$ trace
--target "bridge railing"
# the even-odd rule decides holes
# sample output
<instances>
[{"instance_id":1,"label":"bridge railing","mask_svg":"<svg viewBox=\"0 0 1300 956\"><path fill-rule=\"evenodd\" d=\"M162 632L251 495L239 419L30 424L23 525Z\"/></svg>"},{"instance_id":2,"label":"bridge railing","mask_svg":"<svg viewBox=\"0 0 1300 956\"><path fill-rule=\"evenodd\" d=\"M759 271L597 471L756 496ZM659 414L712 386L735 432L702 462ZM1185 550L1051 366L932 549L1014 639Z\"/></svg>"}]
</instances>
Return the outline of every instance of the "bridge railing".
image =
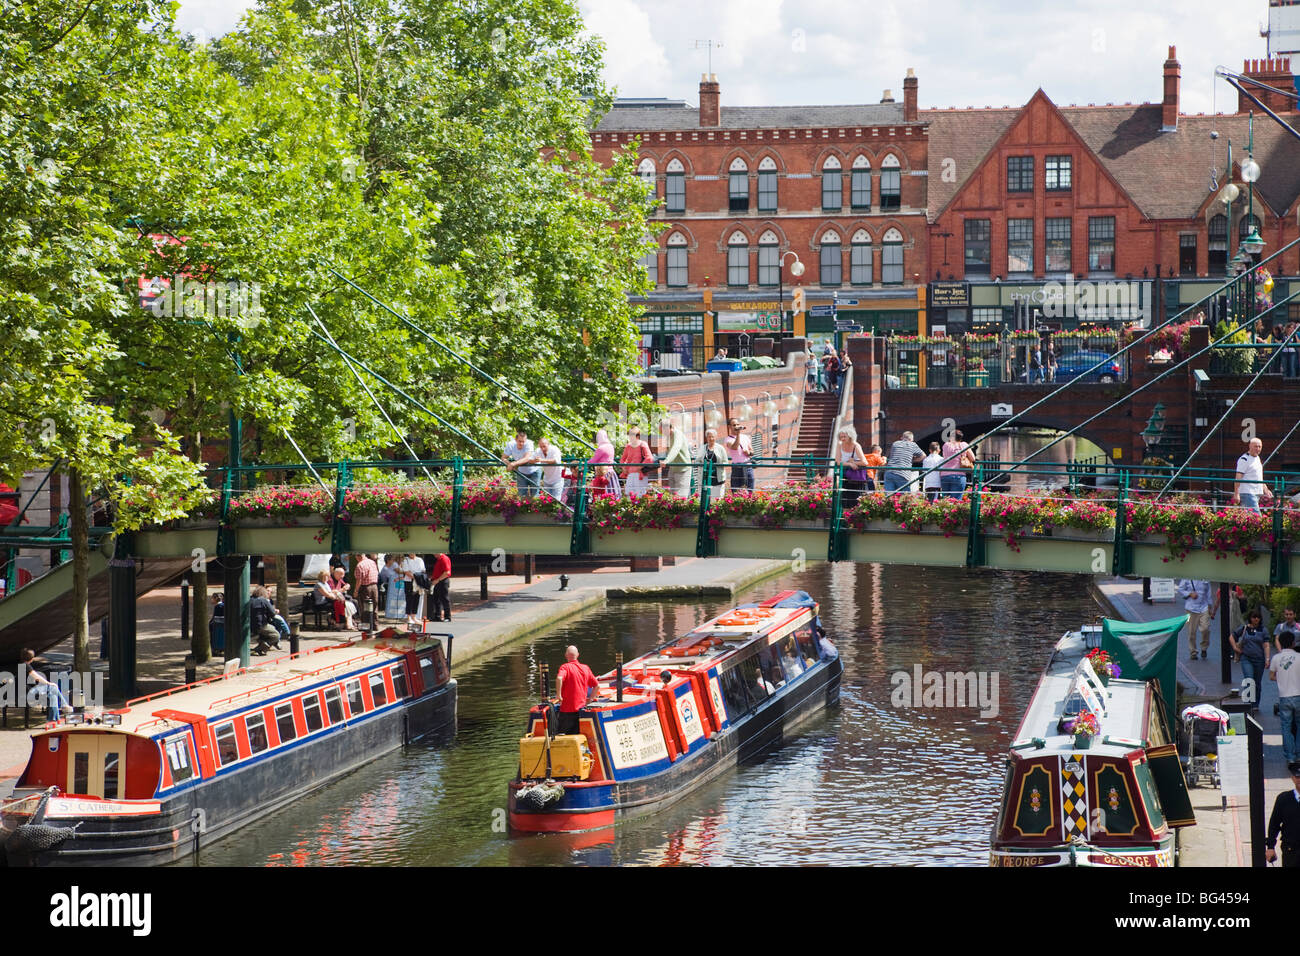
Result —
<instances>
[{"instance_id":1,"label":"bridge railing","mask_svg":"<svg viewBox=\"0 0 1300 956\"><path fill-rule=\"evenodd\" d=\"M1030 384L1064 382L1080 376L1084 381L1105 383L1128 380L1128 356L1120 353L1120 333L1107 329L1084 330L1049 333L1026 332L970 333L948 337L893 336L886 341L886 381L901 388L918 388L923 379L927 387L981 387L1000 384Z\"/></svg>"}]
</instances>

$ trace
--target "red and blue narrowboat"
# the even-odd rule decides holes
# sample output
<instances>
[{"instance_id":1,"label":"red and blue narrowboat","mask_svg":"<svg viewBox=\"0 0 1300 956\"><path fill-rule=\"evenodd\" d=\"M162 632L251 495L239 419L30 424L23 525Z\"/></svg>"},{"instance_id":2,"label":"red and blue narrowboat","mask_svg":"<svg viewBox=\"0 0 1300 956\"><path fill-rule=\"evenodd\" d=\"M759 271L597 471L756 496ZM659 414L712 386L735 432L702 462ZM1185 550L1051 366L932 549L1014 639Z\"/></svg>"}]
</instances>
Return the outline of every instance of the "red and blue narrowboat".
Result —
<instances>
[{"instance_id":1,"label":"red and blue narrowboat","mask_svg":"<svg viewBox=\"0 0 1300 956\"><path fill-rule=\"evenodd\" d=\"M990 866L1000 867L1107 866L1167 867L1175 865L1177 829L1196 824L1180 763L1154 680L1127 680L1098 673L1087 654L1099 646L1101 626L1090 626L1064 635L1056 645L1011 746L1005 773L1001 808L991 833Z\"/></svg>"},{"instance_id":2,"label":"red and blue narrowboat","mask_svg":"<svg viewBox=\"0 0 1300 956\"><path fill-rule=\"evenodd\" d=\"M176 861L408 742L438 739L456 730L457 686L450 674L450 635L403 634L392 630L364 639L274 659L234 673L133 700L120 710L74 714L34 735L32 755L9 800L0 809L0 861L14 865L148 865Z\"/></svg>"},{"instance_id":3,"label":"red and blue narrowboat","mask_svg":"<svg viewBox=\"0 0 1300 956\"><path fill-rule=\"evenodd\" d=\"M525 736L521 739L518 775L508 786L508 812L511 829L524 833L594 830L660 810L731 768L791 738L808 720L837 702L843 665L820 625L817 603L804 591L785 591L762 603L739 606L603 676L596 696L579 714L579 733L555 735L559 717L553 702L536 705L530 711Z\"/></svg>"}]
</instances>

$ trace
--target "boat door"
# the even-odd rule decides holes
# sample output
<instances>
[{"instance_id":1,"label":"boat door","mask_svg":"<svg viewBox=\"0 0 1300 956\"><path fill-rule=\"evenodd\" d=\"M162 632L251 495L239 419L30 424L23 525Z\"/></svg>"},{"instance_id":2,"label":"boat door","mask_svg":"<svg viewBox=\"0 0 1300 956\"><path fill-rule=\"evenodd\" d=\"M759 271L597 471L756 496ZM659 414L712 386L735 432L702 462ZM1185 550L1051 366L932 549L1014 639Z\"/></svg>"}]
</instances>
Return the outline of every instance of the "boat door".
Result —
<instances>
[{"instance_id":1,"label":"boat door","mask_svg":"<svg viewBox=\"0 0 1300 956\"><path fill-rule=\"evenodd\" d=\"M113 800L121 799L124 789L126 737L122 735L97 733L68 735L68 793Z\"/></svg>"}]
</instances>

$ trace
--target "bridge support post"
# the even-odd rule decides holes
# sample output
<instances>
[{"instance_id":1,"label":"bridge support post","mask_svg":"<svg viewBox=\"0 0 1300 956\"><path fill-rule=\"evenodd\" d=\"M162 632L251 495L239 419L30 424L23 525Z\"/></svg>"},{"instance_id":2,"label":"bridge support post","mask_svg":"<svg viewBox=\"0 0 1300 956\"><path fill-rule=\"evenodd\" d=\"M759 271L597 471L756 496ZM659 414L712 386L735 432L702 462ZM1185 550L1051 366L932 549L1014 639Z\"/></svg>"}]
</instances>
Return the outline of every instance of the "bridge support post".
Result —
<instances>
[{"instance_id":1,"label":"bridge support post","mask_svg":"<svg viewBox=\"0 0 1300 956\"><path fill-rule=\"evenodd\" d=\"M572 524L570 550L571 555L589 554L591 550L590 529L587 523L587 483L588 465L584 463L579 466Z\"/></svg>"},{"instance_id":2,"label":"bridge support post","mask_svg":"<svg viewBox=\"0 0 1300 956\"><path fill-rule=\"evenodd\" d=\"M1284 540L1283 529L1283 506L1285 491L1285 483L1280 479L1275 479L1274 486L1272 517L1272 534L1273 542L1271 550L1270 571L1270 585L1275 587L1290 585L1288 552L1289 542Z\"/></svg>"},{"instance_id":3,"label":"bridge support post","mask_svg":"<svg viewBox=\"0 0 1300 956\"><path fill-rule=\"evenodd\" d=\"M331 522L331 542L332 552L341 556L351 551L350 540L350 524L340 518L344 510L346 491L352 482L348 462L338 462L334 506Z\"/></svg>"},{"instance_id":4,"label":"bridge support post","mask_svg":"<svg viewBox=\"0 0 1300 956\"><path fill-rule=\"evenodd\" d=\"M223 575L225 599L225 661L238 659L242 668L250 664L250 625L249 602L250 569L248 555L222 555L217 559Z\"/></svg>"},{"instance_id":5,"label":"bridge support post","mask_svg":"<svg viewBox=\"0 0 1300 956\"><path fill-rule=\"evenodd\" d=\"M696 556L701 558L713 556L716 552L716 543L710 534L709 521L710 493L714 464L711 458L705 457L700 473L699 509L697 523Z\"/></svg>"},{"instance_id":6,"label":"bridge support post","mask_svg":"<svg viewBox=\"0 0 1300 956\"><path fill-rule=\"evenodd\" d=\"M970 509L968 523L967 558L966 567L983 567L986 562L986 552L985 541L982 531L981 511L983 483L983 464L977 460L972 475L972 482L970 494Z\"/></svg>"},{"instance_id":7,"label":"bridge support post","mask_svg":"<svg viewBox=\"0 0 1300 956\"><path fill-rule=\"evenodd\" d=\"M1126 501L1130 471L1126 468L1121 471L1117 490L1115 522L1115 534L1113 546L1112 575L1123 576L1133 574L1133 559L1132 544L1127 535L1127 505Z\"/></svg>"},{"instance_id":8,"label":"bridge support post","mask_svg":"<svg viewBox=\"0 0 1300 956\"><path fill-rule=\"evenodd\" d=\"M467 550L467 530L461 514L461 501L464 483L464 465L463 460L458 456L453 459L453 496L449 527L449 554L461 554Z\"/></svg>"},{"instance_id":9,"label":"bridge support post","mask_svg":"<svg viewBox=\"0 0 1300 956\"><path fill-rule=\"evenodd\" d=\"M109 681L115 695L125 700L136 695L136 643L137 639L136 564L132 552L134 548L134 535L126 533L116 536L114 555L109 564L110 613L109 648Z\"/></svg>"},{"instance_id":10,"label":"bridge support post","mask_svg":"<svg viewBox=\"0 0 1300 956\"><path fill-rule=\"evenodd\" d=\"M833 491L831 499L831 513L830 517L827 560L833 562L843 560L846 550L846 545L843 524L842 475L843 466L840 462L833 462L831 470L833 485Z\"/></svg>"}]
</instances>

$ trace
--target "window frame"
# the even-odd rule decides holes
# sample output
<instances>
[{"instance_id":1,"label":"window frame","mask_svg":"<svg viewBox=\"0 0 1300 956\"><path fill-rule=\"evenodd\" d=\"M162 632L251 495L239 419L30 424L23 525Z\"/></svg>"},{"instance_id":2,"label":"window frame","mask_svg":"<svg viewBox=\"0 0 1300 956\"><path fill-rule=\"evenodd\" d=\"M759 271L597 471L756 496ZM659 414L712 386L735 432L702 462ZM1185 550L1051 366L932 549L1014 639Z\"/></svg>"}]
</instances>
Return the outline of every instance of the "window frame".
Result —
<instances>
[{"instance_id":1,"label":"window frame","mask_svg":"<svg viewBox=\"0 0 1300 956\"><path fill-rule=\"evenodd\" d=\"M871 287L874 283L874 247L869 237L864 241L857 238L856 233L850 244L850 285L857 287ZM865 263L859 262L859 254L865 250ZM866 279L860 279L861 271L865 267Z\"/></svg>"},{"instance_id":2,"label":"window frame","mask_svg":"<svg viewBox=\"0 0 1300 956\"><path fill-rule=\"evenodd\" d=\"M1045 157L1044 166L1044 187L1047 192L1072 192L1072 155L1065 154ZM1056 185L1051 184L1053 173L1055 173ZM1065 183L1061 182L1063 172Z\"/></svg>"},{"instance_id":3,"label":"window frame","mask_svg":"<svg viewBox=\"0 0 1300 956\"><path fill-rule=\"evenodd\" d=\"M734 233L727 243L727 285L731 288L748 288L750 281L749 252L749 244L747 238L740 233ZM744 241L740 242L735 240L738 234Z\"/></svg>"},{"instance_id":4,"label":"window frame","mask_svg":"<svg viewBox=\"0 0 1300 956\"><path fill-rule=\"evenodd\" d=\"M216 751L215 755L219 766L224 767L232 765L241 759L239 752L238 737L234 720L230 719L213 726L213 738ZM233 746L234 754L232 759L226 760L223 755L223 731L228 732L226 741Z\"/></svg>"},{"instance_id":5,"label":"window frame","mask_svg":"<svg viewBox=\"0 0 1300 956\"><path fill-rule=\"evenodd\" d=\"M666 274L666 288L686 288L689 284L689 268L688 247L684 245L671 245L667 247L665 256ZM681 281L674 281L676 277Z\"/></svg>"},{"instance_id":6,"label":"window frame","mask_svg":"<svg viewBox=\"0 0 1300 956\"><path fill-rule=\"evenodd\" d=\"M831 156L822 164L821 175L821 211L826 212L840 212L843 208L843 170L837 158Z\"/></svg>"},{"instance_id":7,"label":"window frame","mask_svg":"<svg viewBox=\"0 0 1300 956\"><path fill-rule=\"evenodd\" d=\"M366 712L366 706L362 683L359 677L348 678L343 683L343 694L346 702L349 719L354 719ZM358 701L361 706L353 706Z\"/></svg>"},{"instance_id":8,"label":"window frame","mask_svg":"<svg viewBox=\"0 0 1300 956\"><path fill-rule=\"evenodd\" d=\"M733 170L728 171L728 211L732 213L743 213L749 211L750 195L748 170Z\"/></svg>"},{"instance_id":9,"label":"window frame","mask_svg":"<svg viewBox=\"0 0 1300 956\"><path fill-rule=\"evenodd\" d=\"M190 736L189 732L182 732L163 739L163 749L166 756L173 787L194 778L196 774L194 768L189 745ZM179 766L176 759L177 755L183 755L183 766ZM180 775L183 769L184 775Z\"/></svg>"},{"instance_id":10,"label":"window frame","mask_svg":"<svg viewBox=\"0 0 1300 956\"><path fill-rule=\"evenodd\" d=\"M411 696L409 682L407 678L405 661L397 661L390 669L395 698L394 702L404 700Z\"/></svg>"},{"instance_id":11,"label":"window frame","mask_svg":"<svg viewBox=\"0 0 1300 956\"><path fill-rule=\"evenodd\" d=\"M367 676L367 684L370 691L371 702L374 709L378 709L388 704L388 694L383 669L370 672ZM378 687L379 696L376 698L376 687Z\"/></svg>"},{"instance_id":12,"label":"window frame","mask_svg":"<svg viewBox=\"0 0 1300 956\"><path fill-rule=\"evenodd\" d=\"M855 166L850 169L850 210L856 212L869 212L872 207L872 170L870 166ZM861 178L865 178L865 188L861 183ZM865 202L859 201L865 192Z\"/></svg>"},{"instance_id":13,"label":"window frame","mask_svg":"<svg viewBox=\"0 0 1300 956\"><path fill-rule=\"evenodd\" d=\"M1197 264L1199 249L1199 237L1194 233L1184 233L1179 235L1179 278L1191 278L1197 275ZM1187 261L1190 250L1190 263Z\"/></svg>"},{"instance_id":14,"label":"window frame","mask_svg":"<svg viewBox=\"0 0 1300 956\"><path fill-rule=\"evenodd\" d=\"M295 715L292 700L278 703L273 708L273 713L276 721L277 733L282 744L292 742L298 738ZM287 708L287 717L290 733L286 736L284 729L285 715L280 712Z\"/></svg>"},{"instance_id":15,"label":"window frame","mask_svg":"<svg viewBox=\"0 0 1300 956\"><path fill-rule=\"evenodd\" d=\"M761 238L758 247L757 269L758 286L766 288L774 288L780 286L780 261L781 255L779 242L763 242ZM771 281L764 281L765 275L769 276ZM767 262L763 261L768 258L773 261Z\"/></svg>"},{"instance_id":16,"label":"window frame","mask_svg":"<svg viewBox=\"0 0 1300 956\"><path fill-rule=\"evenodd\" d=\"M1006 193L1034 193L1034 174L1035 164L1033 155L1027 156L1020 155L1006 157Z\"/></svg>"},{"instance_id":17,"label":"window frame","mask_svg":"<svg viewBox=\"0 0 1300 956\"><path fill-rule=\"evenodd\" d=\"M301 698L307 736L325 728L325 716L319 692L314 692ZM313 727L312 712L315 711L317 726Z\"/></svg>"},{"instance_id":18,"label":"window frame","mask_svg":"<svg viewBox=\"0 0 1300 956\"><path fill-rule=\"evenodd\" d=\"M902 170L896 156L889 154L882 162L880 173L880 201L879 208L881 212L896 211L901 209L901 180Z\"/></svg>"},{"instance_id":19,"label":"window frame","mask_svg":"<svg viewBox=\"0 0 1300 956\"><path fill-rule=\"evenodd\" d=\"M686 211L685 171L670 171L665 174L665 212L680 214Z\"/></svg>"},{"instance_id":20,"label":"window frame","mask_svg":"<svg viewBox=\"0 0 1300 956\"><path fill-rule=\"evenodd\" d=\"M347 723L348 715L344 702L343 692L340 686L336 684L324 689L325 712L329 718L331 726Z\"/></svg>"},{"instance_id":21,"label":"window frame","mask_svg":"<svg viewBox=\"0 0 1300 956\"><path fill-rule=\"evenodd\" d=\"M1089 273L1099 273L1105 275L1113 275L1116 270L1116 217L1112 216L1088 217L1088 261ZM1097 264L1100 260L1099 252L1104 250L1108 241L1110 264L1108 268ZM1101 234L1101 227L1109 222L1109 235Z\"/></svg>"},{"instance_id":22,"label":"window frame","mask_svg":"<svg viewBox=\"0 0 1300 956\"><path fill-rule=\"evenodd\" d=\"M269 734L264 715L261 710L244 715L245 730L249 744L250 756L256 756L271 749ZM259 735L262 745L257 747L254 734L255 728Z\"/></svg>"},{"instance_id":23,"label":"window frame","mask_svg":"<svg viewBox=\"0 0 1300 956\"><path fill-rule=\"evenodd\" d=\"M905 263L902 235L895 229L891 229L882 239L881 266L881 286L900 286L906 284ZM896 254L897 263L890 261ZM890 279L896 273L897 279Z\"/></svg>"},{"instance_id":24,"label":"window frame","mask_svg":"<svg viewBox=\"0 0 1300 956\"><path fill-rule=\"evenodd\" d=\"M824 287L837 287L843 284L843 245L838 235L831 241L827 241L825 233L818 244L819 264L819 284ZM833 259L827 255L832 246L835 251ZM828 268L832 274L828 276Z\"/></svg>"},{"instance_id":25,"label":"window frame","mask_svg":"<svg viewBox=\"0 0 1300 956\"><path fill-rule=\"evenodd\" d=\"M776 212L779 204L778 170L774 168L765 169L761 163L757 172L757 208L759 212ZM765 202L766 197L770 197L770 205Z\"/></svg>"},{"instance_id":26,"label":"window frame","mask_svg":"<svg viewBox=\"0 0 1300 956\"><path fill-rule=\"evenodd\" d=\"M991 219L968 218L963 220L964 275L975 275L986 276L992 274L991 243ZM973 247L977 252L982 245L984 253L983 263L976 260L973 264L970 253ZM972 239L972 226L982 225L982 237L978 235Z\"/></svg>"},{"instance_id":27,"label":"window frame","mask_svg":"<svg viewBox=\"0 0 1300 956\"><path fill-rule=\"evenodd\" d=\"M1007 274L1032 275L1035 267L1034 242L1034 220L1030 218L1008 218L1006 222L1007 230ZM1024 268L1013 268L1013 261L1024 264ZM1023 235L1027 227L1028 239ZM1027 243L1028 257L1024 255Z\"/></svg>"},{"instance_id":28,"label":"window frame","mask_svg":"<svg viewBox=\"0 0 1300 956\"><path fill-rule=\"evenodd\" d=\"M1047 217L1045 221L1044 268L1046 273L1059 274L1064 274L1072 271L1072 235L1073 222L1072 217ZM1060 245L1064 240L1064 268L1053 268L1054 257L1053 253L1054 245L1059 259ZM1065 223L1065 234L1063 241L1061 235L1053 236L1053 228L1060 229L1060 223Z\"/></svg>"}]
</instances>

